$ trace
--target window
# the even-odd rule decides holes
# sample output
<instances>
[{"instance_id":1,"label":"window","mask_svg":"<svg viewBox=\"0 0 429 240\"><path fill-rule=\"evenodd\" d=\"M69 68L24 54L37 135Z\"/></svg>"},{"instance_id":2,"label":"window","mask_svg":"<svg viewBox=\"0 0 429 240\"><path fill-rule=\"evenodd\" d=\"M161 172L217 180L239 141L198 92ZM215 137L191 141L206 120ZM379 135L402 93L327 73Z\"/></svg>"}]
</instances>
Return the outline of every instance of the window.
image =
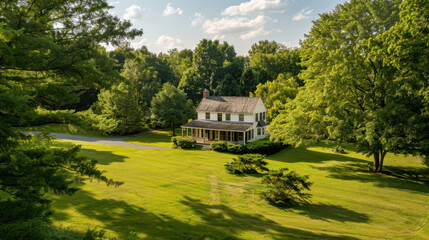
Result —
<instances>
[{"instance_id":1,"label":"window","mask_svg":"<svg viewBox=\"0 0 429 240\"><path fill-rule=\"evenodd\" d=\"M266 134L265 133L265 128L262 128L262 135Z\"/></svg>"},{"instance_id":2,"label":"window","mask_svg":"<svg viewBox=\"0 0 429 240\"><path fill-rule=\"evenodd\" d=\"M240 122L244 121L244 114L239 114L239 121L242 121Z\"/></svg>"},{"instance_id":3,"label":"window","mask_svg":"<svg viewBox=\"0 0 429 240\"><path fill-rule=\"evenodd\" d=\"M226 121L230 121L231 119L231 114L230 113L226 113Z\"/></svg>"},{"instance_id":4,"label":"window","mask_svg":"<svg viewBox=\"0 0 429 240\"><path fill-rule=\"evenodd\" d=\"M210 119L210 112L206 112L205 115L205 119L208 120Z\"/></svg>"},{"instance_id":5,"label":"window","mask_svg":"<svg viewBox=\"0 0 429 240\"><path fill-rule=\"evenodd\" d=\"M217 119L218 121L222 121L222 113L218 113L218 118Z\"/></svg>"},{"instance_id":6,"label":"window","mask_svg":"<svg viewBox=\"0 0 429 240\"><path fill-rule=\"evenodd\" d=\"M255 122L258 122L258 113L256 113L255 116Z\"/></svg>"},{"instance_id":7,"label":"window","mask_svg":"<svg viewBox=\"0 0 429 240\"><path fill-rule=\"evenodd\" d=\"M262 120L262 113L263 112L259 113L259 119Z\"/></svg>"},{"instance_id":8,"label":"window","mask_svg":"<svg viewBox=\"0 0 429 240\"><path fill-rule=\"evenodd\" d=\"M258 128L257 131L257 135L261 135L261 128Z\"/></svg>"},{"instance_id":9,"label":"window","mask_svg":"<svg viewBox=\"0 0 429 240\"><path fill-rule=\"evenodd\" d=\"M266 112L263 112L263 119L261 120L266 120Z\"/></svg>"}]
</instances>

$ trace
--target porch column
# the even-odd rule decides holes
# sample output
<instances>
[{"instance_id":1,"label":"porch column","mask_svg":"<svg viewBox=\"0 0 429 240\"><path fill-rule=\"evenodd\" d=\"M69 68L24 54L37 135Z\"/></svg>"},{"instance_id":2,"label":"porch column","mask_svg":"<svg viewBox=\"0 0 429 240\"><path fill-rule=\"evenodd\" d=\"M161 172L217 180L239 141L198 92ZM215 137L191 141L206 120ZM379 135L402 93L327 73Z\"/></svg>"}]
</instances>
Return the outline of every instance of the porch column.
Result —
<instances>
[{"instance_id":1,"label":"porch column","mask_svg":"<svg viewBox=\"0 0 429 240\"><path fill-rule=\"evenodd\" d=\"M233 132L231 131L229 132L230 138L230 142L232 142L232 136Z\"/></svg>"},{"instance_id":2,"label":"porch column","mask_svg":"<svg viewBox=\"0 0 429 240\"><path fill-rule=\"evenodd\" d=\"M217 133L217 139L219 142L220 138L220 130L218 130Z\"/></svg>"},{"instance_id":3,"label":"porch column","mask_svg":"<svg viewBox=\"0 0 429 240\"><path fill-rule=\"evenodd\" d=\"M205 145L205 129L202 129L203 145L204 143Z\"/></svg>"},{"instance_id":4,"label":"porch column","mask_svg":"<svg viewBox=\"0 0 429 240\"><path fill-rule=\"evenodd\" d=\"M246 144L246 131L244 131L243 134L243 144Z\"/></svg>"}]
</instances>

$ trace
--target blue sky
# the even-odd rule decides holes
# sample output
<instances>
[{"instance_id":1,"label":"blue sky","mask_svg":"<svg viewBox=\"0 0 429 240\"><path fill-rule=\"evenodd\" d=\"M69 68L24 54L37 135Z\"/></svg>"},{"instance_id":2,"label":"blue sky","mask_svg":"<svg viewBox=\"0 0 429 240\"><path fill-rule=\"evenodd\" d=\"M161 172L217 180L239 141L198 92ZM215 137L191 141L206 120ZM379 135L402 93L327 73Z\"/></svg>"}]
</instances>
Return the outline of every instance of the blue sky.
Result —
<instances>
[{"instance_id":1,"label":"blue sky","mask_svg":"<svg viewBox=\"0 0 429 240\"><path fill-rule=\"evenodd\" d=\"M220 0L140 0L109 0L110 5L115 7L110 11L121 18L130 20L135 28L143 29L144 35L130 42L132 47L139 48L144 44L151 52L167 52L169 48L187 49L194 49L200 40L204 38L225 41L234 46L236 51L239 55L246 55L252 44L264 39L273 40L284 44L289 47L295 47L299 45L299 40L304 38L304 34L309 32L312 25L311 21L318 18L318 14L331 11L337 4L346 2L343 0Z\"/></svg>"}]
</instances>

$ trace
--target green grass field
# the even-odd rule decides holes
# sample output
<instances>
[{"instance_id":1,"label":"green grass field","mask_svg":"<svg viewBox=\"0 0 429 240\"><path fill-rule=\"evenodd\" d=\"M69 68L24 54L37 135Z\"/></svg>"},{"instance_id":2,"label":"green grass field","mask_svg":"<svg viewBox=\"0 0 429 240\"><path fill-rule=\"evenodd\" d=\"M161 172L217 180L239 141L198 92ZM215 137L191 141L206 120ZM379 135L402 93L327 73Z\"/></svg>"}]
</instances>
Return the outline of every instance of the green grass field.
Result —
<instances>
[{"instance_id":1,"label":"green grass field","mask_svg":"<svg viewBox=\"0 0 429 240\"><path fill-rule=\"evenodd\" d=\"M167 148L171 148L172 146L171 137L172 139L172 132L171 128L166 130L152 130L151 134L135 137L126 138L125 141L130 143L139 144L158 147ZM175 128L175 133L177 136L181 136L181 128L177 128L176 130Z\"/></svg>"},{"instance_id":2,"label":"green grass field","mask_svg":"<svg viewBox=\"0 0 429 240\"><path fill-rule=\"evenodd\" d=\"M309 174L314 184L311 191L313 195L312 204L290 209L279 208L269 205L259 197L258 193L262 190L261 175L248 175L240 176L228 174L224 169L223 164L231 159L233 155L208 151L186 150L165 151L159 150L143 150L94 144L78 143L83 145L82 155L98 160L100 168L107 171L106 176L125 182L120 188L108 187L102 183L86 181L80 186L81 190L71 196L51 196L55 199L53 205L53 221L55 225L84 232L91 226L106 230L106 235L120 239L125 239L131 231L136 231L141 239L408 239L428 239L429 186L427 180L428 173L417 158L388 155L385 162L387 170L394 172L399 176L372 174L367 171L368 159L361 155L351 152L342 155L333 153L330 149L320 147L298 148L290 148L268 157L269 167L273 169L287 167L301 174ZM58 145L65 146L71 143L59 142Z\"/></svg>"}]
</instances>

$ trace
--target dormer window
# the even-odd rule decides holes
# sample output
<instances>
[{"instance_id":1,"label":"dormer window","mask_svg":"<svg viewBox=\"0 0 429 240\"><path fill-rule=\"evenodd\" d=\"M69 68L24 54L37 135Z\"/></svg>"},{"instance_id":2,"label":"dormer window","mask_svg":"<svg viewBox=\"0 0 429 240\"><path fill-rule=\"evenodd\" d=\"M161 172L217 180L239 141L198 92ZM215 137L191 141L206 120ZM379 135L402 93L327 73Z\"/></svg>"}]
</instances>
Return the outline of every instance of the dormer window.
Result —
<instances>
[{"instance_id":1,"label":"dormer window","mask_svg":"<svg viewBox=\"0 0 429 240\"><path fill-rule=\"evenodd\" d=\"M231 119L231 114L230 113L226 113L226 121L230 121Z\"/></svg>"},{"instance_id":2,"label":"dormer window","mask_svg":"<svg viewBox=\"0 0 429 240\"><path fill-rule=\"evenodd\" d=\"M242 122L244 121L244 114L239 114L239 121Z\"/></svg>"},{"instance_id":3,"label":"dormer window","mask_svg":"<svg viewBox=\"0 0 429 240\"><path fill-rule=\"evenodd\" d=\"M205 114L205 118L206 120L210 120L210 112L206 112Z\"/></svg>"},{"instance_id":4,"label":"dormer window","mask_svg":"<svg viewBox=\"0 0 429 240\"><path fill-rule=\"evenodd\" d=\"M222 121L222 113L218 113L218 119L216 120L221 121Z\"/></svg>"},{"instance_id":5,"label":"dormer window","mask_svg":"<svg viewBox=\"0 0 429 240\"><path fill-rule=\"evenodd\" d=\"M263 120L266 120L266 112L263 112Z\"/></svg>"}]
</instances>

